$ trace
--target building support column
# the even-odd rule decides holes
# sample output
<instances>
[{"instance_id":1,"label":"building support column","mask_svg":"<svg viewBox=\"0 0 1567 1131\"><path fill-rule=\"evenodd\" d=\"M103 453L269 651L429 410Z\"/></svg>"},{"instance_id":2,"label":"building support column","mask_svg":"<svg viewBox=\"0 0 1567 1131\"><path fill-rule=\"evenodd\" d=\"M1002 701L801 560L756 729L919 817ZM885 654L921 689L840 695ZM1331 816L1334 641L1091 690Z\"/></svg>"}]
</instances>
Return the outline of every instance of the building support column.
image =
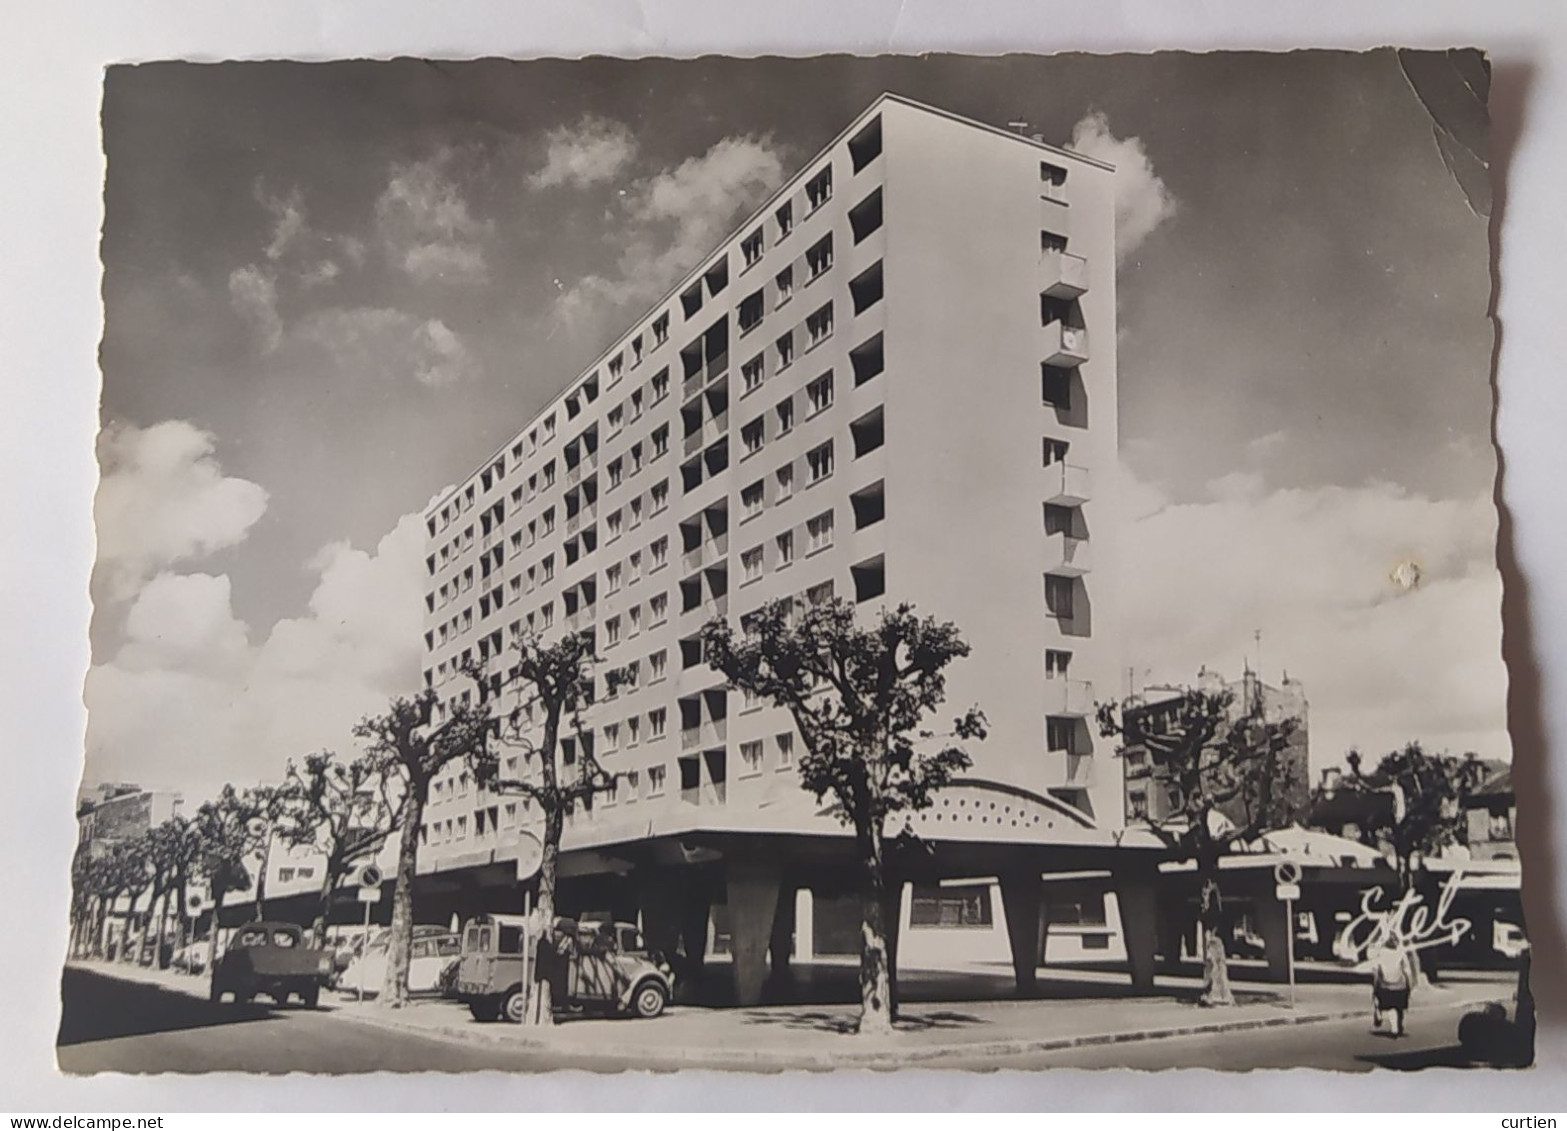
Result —
<instances>
[{"instance_id":1,"label":"building support column","mask_svg":"<svg viewBox=\"0 0 1567 1131\"><path fill-rule=\"evenodd\" d=\"M1257 929L1263 940L1269 982L1287 982L1289 975L1289 953L1291 926L1285 903L1275 898L1271 892L1259 893L1255 901Z\"/></svg>"},{"instance_id":2,"label":"building support column","mask_svg":"<svg viewBox=\"0 0 1567 1131\"><path fill-rule=\"evenodd\" d=\"M809 964L815 961L814 940L814 892L808 887L803 887L794 892L794 915L795 959L798 963Z\"/></svg>"},{"instance_id":3,"label":"building support column","mask_svg":"<svg viewBox=\"0 0 1567 1131\"><path fill-rule=\"evenodd\" d=\"M679 930L684 952L684 961L676 996L687 1002L698 999L705 972L705 961L711 918L712 895L709 878L701 872L693 870L681 875L685 882L679 887L678 900Z\"/></svg>"},{"instance_id":4,"label":"building support column","mask_svg":"<svg viewBox=\"0 0 1567 1131\"><path fill-rule=\"evenodd\" d=\"M797 892L791 885L781 884L778 891L769 945L770 968L773 978L779 981L787 981L791 976L791 965L794 954L797 923Z\"/></svg>"},{"instance_id":5,"label":"building support column","mask_svg":"<svg viewBox=\"0 0 1567 1131\"><path fill-rule=\"evenodd\" d=\"M1159 939L1157 873L1139 870L1114 877L1115 891L1120 914L1122 934L1132 986L1141 990L1153 990L1156 967L1156 952Z\"/></svg>"},{"instance_id":6,"label":"building support column","mask_svg":"<svg viewBox=\"0 0 1567 1131\"><path fill-rule=\"evenodd\" d=\"M736 1003L742 1007L760 1004L768 970L767 951L773 939L780 888L780 869L775 862L735 859L727 863L726 880L733 976Z\"/></svg>"},{"instance_id":7,"label":"building support column","mask_svg":"<svg viewBox=\"0 0 1567 1131\"><path fill-rule=\"evenodd\" d=\"M1044 917L1043 884L1040 872L1031 870L1007 873L999 876L999 882L1018 997L1031 997L1037 989L1037 969L1042 960L1043 929Z\"/></svg>"}]
</instances>

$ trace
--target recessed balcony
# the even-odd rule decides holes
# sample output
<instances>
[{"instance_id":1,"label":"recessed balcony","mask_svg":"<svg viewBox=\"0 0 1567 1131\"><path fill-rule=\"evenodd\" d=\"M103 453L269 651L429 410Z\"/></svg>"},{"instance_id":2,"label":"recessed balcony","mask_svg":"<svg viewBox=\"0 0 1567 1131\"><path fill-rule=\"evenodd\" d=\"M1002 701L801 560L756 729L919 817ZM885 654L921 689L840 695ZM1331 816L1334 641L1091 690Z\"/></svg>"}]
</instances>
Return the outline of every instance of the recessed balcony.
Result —
<instances>
[{"instance_id":1,"label":"recessed balcony","mask_svg":"<svg viewBox=\"0 0 1567 1131\"><path fill-rule=\"evenodd\" d=\"M1094 710L1092 685L1089 681L1069 678L1062 676L1055 676L1046 679L1044 683L1045 714L1049 716L1071 718L1085 718L1091 716Z\"/></svg>"},{"instance_id":2,"label":"recessed balcony","mask_svg":"<svg viewBox=\"0 0 1567 1131\"><path fill-rule=\"evenodd\" d=\"M1075 788L1091 788L1096 784L1095 759L1092 754L1080 754L1068 753L1066 757L1065 778L1064 786Z\"/></svg>"},{"instance_id":3,"label":"recessed balcony","mask_svg":"<svg viewBox=\"0 0 1567 1131\"><path fill-rule=\"evenodd\" d=\"M1082 577L1091 571L1091 546L1088 539L1072 536L1064 532L1046 534L1044 572L1067 577Z\"/></svg>"},{"instance_id":4,"label":"recessed balcony","mask_svg":"<svg viewBox=\"0 0 1567 1131\"><path fill-rule=\"evenodd\" d=\"M1044 350L1043 363L1054 368L1069 369L1085 363L1089 358L1088 335L1085 328L1070 326L1057 319L1044 327Z\"/></svg>"},{"instance_id":5,"label":"recessed balcony","mask_svg":"<svg viewBox=\"0 0 1567 1131\"><path fill-rule=\"evenodd\" d=\"M1066 300L1076 299L1089 290L1089 266L1086 258L1064 251L1048 250L1042 253L1041 262L1043 293L1051 297Z\"/></svg>"},{"instance_id":6,"label":"recessed balcony","mask_svg":"<svg viewBox=\"0 0 1567 1131\"><path fill-rule=\"evenodd\" d=\"M1045 467L1046 486L1045 503L1070 507L1081 506L1091 499L1089 469L1059 460Z\"/></svg>"}]
</instances>

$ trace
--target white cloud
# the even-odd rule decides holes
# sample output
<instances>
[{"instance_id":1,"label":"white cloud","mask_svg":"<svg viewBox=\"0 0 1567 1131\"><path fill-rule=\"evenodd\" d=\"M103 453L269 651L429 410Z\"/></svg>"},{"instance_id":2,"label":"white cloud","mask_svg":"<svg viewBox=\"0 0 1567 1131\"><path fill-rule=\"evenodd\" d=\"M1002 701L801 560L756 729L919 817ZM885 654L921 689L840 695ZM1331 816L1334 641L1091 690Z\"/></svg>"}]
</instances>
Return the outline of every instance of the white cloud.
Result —
<instances>
[{"instance_id":1,"label":"white cloud","mask_svg":"<svg viewBox=\"0 0 1567 1131\"><path fill-rule=\"evenodd\" d=\"M527 179L534 188L547 188L565 185L587 187L613 178L634 158L637 148L636 139L624 124L587 115L573 126L559 128L550 132L545 139L545 164Z\"/></svg>"},{"instance_id":2,"label":"white cloud","mask_svg":"<svg viewBox=\"0 0 1567 1131\"><path fill-rule=\"evenodd\" d=\"M375 204L376 225L389 257L400 269L419 282L483 283L489 279L483 244L492 231L492 224L474 218L455 174L460 154L445 148L427 159L393 167L389 182Z\"/></svg>"},{"instance_id":3,"label":"white cloud","mask_svg":"<svg viewBox=\"0 0 1567 1131\"><path fill-rule=\"evenodd\" d=\"M233 671L242 660L248 644L246 627L232 615L229 577L204 574L183 574L160 573L142 588L128 614L125 627L126 640L116 661L132 671L166 670L175 672L208 673Z\"/></svg>"},{"instance_id":4,"label":"white cloud","mask_svg":"<svg viewBox=\"0 0 1567 1131\"><path fill-rule=\"evenodd\" d=\"M1116 248L1118 261L1126 258L1159 226L1176 213L1178 203L1153 168L1143 143L1138 137L1118 138L1111 133L1107 116L1097 111L1088 114L1075 125L1070 148L1115 165L1116 219Z\"/></svg>"},{"instance_id":5,"label":"white cloud","mask_svg":"<svg viewBox=\"0 0 1567 1131\"><path fill-rule=\"evenodd\" d=\"M1234 672L1255 653L1252 631L1261 629L1264 677L1276 681L1282 668L1303 681L1310 704L1310 743L1316 765L1336 763L1351 745L1377 755L1417 738L1432 748L1508 757L1505 710L1506 674L1500 655L1500 582L1493 559L1497 517L1489 497L1434 501L1386 484L1263 492L1251 477L1229 476L1210 485L1207 499L1174 503L1146 485L1131 480L1124 558L1138 566L1124 583L1125 662L1149 682L1190 681L1201 666ZM1405 561L1419 564L1422 580L1416 589L1399 586L1393 571Z\"/></svg>"},{"instance_id":6,"label":"white cloud","mask_svg":"<svg viewBox=\"0 0 1567 1131\"><path fill-rule=\"evenodd\" d=\"M209 795L227 780L239 784L278 780L288 759L322 747L351 750L351 726L366 714L383 709L391 695L412 693L419 680L424 530L421 515L409 514L370 553L341 543L327 546L307 564L317 579L306 614L279 622L260 645L251 645L245 626L232 615L227 577L159 575L146 585L127 622L127 641L111 661L95 666L88 676L88 778L141 781L183 788L193 799Z\"/></svg>"},{"instance_id":7,"label":"white cloud","mask_svg":"<svg viewBox=\"0 0 1567 1131\"><path fill-rule=\"evenodd\" d=\"M430 319L421 324L412 334L415 349L414 372L416 379L428 387L437 388L463 380L473 374L476 365L464 342L439 319Z\"/></svg>"},{"instance_id":8,"label":"white cloud","mask_svg":"<svg viewBox=\"0 0 1567 1131\"><path fill-rule=\"evenodd\" d=\"M283 325L277 307L277 291L274 277L251 264L231 271L228 283L231 304L238 315L250 324L257 334L265 351L275 350L282 341Z\"/></svg>"},{"instance_id":9,"label":"white cloud","mask_svg":"<svg viewBox=\"0 0 1567 1131\"><path fill-rule=\"evenodd\" d=\"M740 137L721 140L706 153L627 187L614 223L628 232L626 245L612 274L586 276L565 290L557 302L555 316L568 325L630 303L652 301L691 268L729 231L738 216L756 205L782 181L783 167L780 156L768 139Z\"/></svg>"},{"instance_id":10,"label":"white cloud","mask_svg":"<svg viewBox=\"0 0 1567 1131\"><path fill-rule=\"evenodd\" d=\"M341 374L366 376L375 380L410 378L430 388L442 388L474 377L478 365L463 338L439 318L421 319L404 311L384 307L329 308L311 315L298 326L298 339L323 349Z\"/></svg>"},{"instance_id":11,"label":"white cloud","mask_svg":"<svg viewBox=\"0 0 1567 1131\"><path fill-rule=\"evenodd\" d=\"M215 437L187 421L171 420L144 429L129 425L112 426L104 430L98 445L102 476L95 504L99 568L107 581L109 595L118 601L132 596L145 578L167 565L199 558L242 541L267 508L267 493L255 483L224 475L213 454Z\"/></svg>"}]
</instances>

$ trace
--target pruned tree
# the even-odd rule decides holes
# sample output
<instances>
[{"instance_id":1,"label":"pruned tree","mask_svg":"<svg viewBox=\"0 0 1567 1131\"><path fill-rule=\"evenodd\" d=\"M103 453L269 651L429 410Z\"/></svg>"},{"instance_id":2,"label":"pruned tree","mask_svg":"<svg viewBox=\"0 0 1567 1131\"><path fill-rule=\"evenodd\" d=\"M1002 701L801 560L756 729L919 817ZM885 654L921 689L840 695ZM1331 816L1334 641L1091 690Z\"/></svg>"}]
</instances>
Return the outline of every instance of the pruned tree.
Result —
<instances>
[{"instance_id":1,"label":"pruned tree","mask_svg":"<svg viewBox=\"0 0 1567 1131\"><path fill-rule=\"evenodd\" d=\"M1392 853L1402 895L1415 885L1421 861L1462 840L1465 831L1462 801L1477 788L1485 775L1485 767L1473 753L1462 756L1426 753L1419 742L1410 742L1402 749L1384 755L1370 773L1365 773L1360 752L1351 750L1345 758L1350 771L1339 787L1347 791L1387 795L1389 804L1367 806L1361 828L1368 845L1385 845Z\"/></svg>"},{"instance_id":2,"label":"pruned tree","mask_svg":"<svg viewBox=\"0 0 1567 1131\"><path fill-rule=\"evenodd\" d=\"M408 974L412 943L412 886L416 870L419 833L434 777L454 760L463 760L483 745L492 728L487 706L455 699L447 705L444 721L434 723L439 695L429 688L412 698L395 697L384 714L366 717L354 727L354 735L365 743L364 753L379 774L398 783L402 791L398 823L401 830L390 928L386 980L378 1002L386 1008L402 1008L408 1004Z\"/></svg>"},{"instance_id":3,"label":"pruned tree","mask_svg":"<svg viewBox=\"0 0 1567 1131\"><path fill-rule=\"evenodd\" d=\"M265 919L265 908L267 875L270 865L270 854L286 804L283 786L257 786L246 790L243 795L254 812L249 829L256 841L257 860L253 890L254 896L254 916L257 921Z\"/></svg>"},{"instance_id":4,"label":"pruned tree","mask_svg":"<svg viewBox=\"0 0 1567 1131\"><path fill-rule=\"evenodd\" d=\"M138 911L137 905L153 884L154 876L152 860L154 853L154 842L150 831L116 845L119 850L120 889L129 901L121 944L120 961L140 961L140 954L145 945L145 934L151 910L151 900L146 913ZM135 929L135 941L131 938L133 925Z\"/></svg>"},{"instance_id":5,"label":"pruned tree","mask_svg":"<svg viewBox=\"0 0 1567 1131\"><path fill-rule=\"evenodd\" d=\"M401 806L399 776L389 772L382 754L365 754L345 763L335 753L325 750L307 755L300 764L290 760L279 795L282 802L275 827L278 840L292 848L309 848L325 860L313 933L316 946L323 946L334 892L346 882L354 867L375 857L399 826Z\"/></svg>"},{"instance_id":6,"label":"pruned tree","mask_svg":"<svg viewBox=\"0 0 1567 1131\"><path fill-rule=\"evenodd\" d=\"M1199 920L1203 934L1203 1005L1233 1005L1223 931L1225 923L1219 868L1221 858L1267 831L1285 826L1294 818L1299 772L1286 756L1298 722L1292 717L1269 722L1253 705L1237 706L1233 692L1189 690L1153 709L1135 704L1100 703L1096 714L1102 735L1119 739L1118 757L1133 749L1146 751L1154 767L1154 779L1163 793L1162 812L1147 815L1147 824L1176 859L1193 861L1200 887Z\"/></svg>"},{"instance_id":7,"label":"pruned tree","mask_svg":"<svg viewBox=\"0 0 1567 1131\"><path fill-rule=\"evenodd\" d=\"M571 632L548 644L534 633L520 638L513 647L508 675L517 702L502 718L494 736L471 751L470 762L477 783L498 795L520 796L539 808L541 815L541 862L537 879L535 951L543 954L554 922L558 858L565 817L575 806L590 805L594 794L610 789L616 779L601 768L589 743L581 741L581 712L592 700L595 656L590 635ZM539 1027L553 1025L553 1002L550 982L535 962L536 977L527 986L521 1014L509 1018ZM494 700L496 683L477 665L466 673L477 682L483 704ZM568 729L577 736L574 772L561 765L561 738ZM620 676L610 675L612 687Z\"/></svg>"},{"instance_id":8,"label":"pruned tree","mask_svg":"<svg viewBox=\"0 0 1567 1131\"><path fill-rule=\"evenodd\" d=\"M1433 905L1440 897L1424 861L1465 838L1463 802L1485 778L1486 768L1473 753L1458 756L1426 753L1419 742L1410 742L1404 748L1384 755L1370 773L1364 772L1361 754L1352 749L1345 758L1350 771L1339 788L1369 795L1385 795L1386 803L1367 804L1361 826L1364 842L1391 852L1398 885L1395 901L1414 889ZM1413 955L1418 975L1432 982L1439 978L1439 958L1435 948L1424 947Z\"/></svg>"},{"instance_id":9,"label":"pruned tree","mask_svg":"<svg viewBox=\"0 0 1567 1131\"><path fill-rule=\"evenodd\" d=\"M240 792L227 783L215 799L202 803L191 824L196 846L194 863L207 880L211 905L211 927L209 932L207 970L213 969L216 963L219 916L226 894L247 889L252 881L248 865L260 848L259 830L254 826L266 797L254 791Z\"/></svg>"},{"instance_id":10,"label":"pruned tree","mask_svg":"<svg viewBox=\"0 0 1567 1131\"><path fill-rule=\"evenodd\" d=\"M982 740L987 732L983 714L974 706L956 718L950 732L939 736L922 726L945 699L947 666L971 652L955 625L917 616L910 604L885 612L869 627L857 625L853 605L838 598L804 609L789 600L774 602L745 619L739 635L721 618L708 623L701 634L708 663L724 675L731 686L791 712L804 749L797 763L802 787L820 800L831 798L830 811L853 831L862 871L861 1013L857 1030L863 1034L890 1032L896 1011L895 975L888 946L889 879L887 830L892 817L929 807L933 794L972 764L968 754L956 742Z\"/></svg>"},{"instance_id":11,"label":"pruned tree","mask_svg":"<svg viewBox=\"0 0 1567 1131\"><path fill-rule=\"evenodd\" d=\"M165 892L155 964L161 964L163 948L163 931L171 900L176 904L177 939L183 937L185 918L184 912L190 885L200 868L205 848L201 833L194 820L177 815L162 825L166 839L162 849L161 862L168 870L165 880Z\"/></svg>"}]
</instances>

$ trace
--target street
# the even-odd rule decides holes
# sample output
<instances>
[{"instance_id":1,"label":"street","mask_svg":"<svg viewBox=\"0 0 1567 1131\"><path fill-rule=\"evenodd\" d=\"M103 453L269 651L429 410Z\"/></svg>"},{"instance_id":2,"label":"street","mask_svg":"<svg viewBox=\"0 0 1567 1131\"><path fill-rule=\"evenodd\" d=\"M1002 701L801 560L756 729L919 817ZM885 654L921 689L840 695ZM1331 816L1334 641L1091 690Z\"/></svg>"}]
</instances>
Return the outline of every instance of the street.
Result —
<instances>
[{"instance_id":1,"label":"street","mask_svg":"<svg viewBox=\"0 0 1567 1131\"><path fill-rule=\"evenodd\" d=\"M201 998L93 972L67 968L62 986L63 1010L58 1053L60 1069L67 1073L219 1072L285 1073L289 1072L350 1073L385 1071L446 1071L588 1069L620 1068L602 1061L483 1047L373 1028L334 1017L329 1004L316 1011L250 1006L214 1005Z\"/></svg>"},{"instance_id":2,"label":"street","mask_svg":"<svg viewBox=\"0 0 1567 1131\"><path fill-rule=\"evenodd\" d=\"M189 991L93 970L67 968L64 978L59 1063L65 1073L182 1071L314 1072L437 1071L670 1068L668 1043L709 1036L720 1015L740 1030L804 1025L813 1031L832 1020L821 1009L745 1011L675 1010L657 1022L587 1022L610 1027L612 1049L568 1039L564 1049L509 1048L479 1040L455 1003L431 1003L417 1008L455 1020L460 1035L418 1033L369 1025L326 1003L320 1010L212 1004L194 994L202 983L193 979ZM937 1059L917 1058L917 1067L968 1070L1070 1068L1311 1068L1352 1070L1462 1065L1456 1044L1457 1024L1467 1008L1459 999L1438 997L1412 1012L1408 1037L1397 1041L1370 1032L1370 1017L1136 1041L1117 1041L1011 1055L946 1053ZM1037 1039L1088 1002L1043 1001L999 1005L997 1014L974 1002L969 1011L1013 1018L1013 1029ZM820 1067L779 1048L765 1063L715 1056L705 1066L763 1070ZM1106 1032L1125 1028L1138 1004L1100 1001L1093 1008ZM947 1008L926 1013L958 1044L972 1018ZM1224 1021L1217 1011L1183 1012L1183 1025ZM626 1045L651 1038L646 1057ZM1040 1014L1024 1018L1015 1011L1038 1009Z\"/></svg>"}]
</instances>

